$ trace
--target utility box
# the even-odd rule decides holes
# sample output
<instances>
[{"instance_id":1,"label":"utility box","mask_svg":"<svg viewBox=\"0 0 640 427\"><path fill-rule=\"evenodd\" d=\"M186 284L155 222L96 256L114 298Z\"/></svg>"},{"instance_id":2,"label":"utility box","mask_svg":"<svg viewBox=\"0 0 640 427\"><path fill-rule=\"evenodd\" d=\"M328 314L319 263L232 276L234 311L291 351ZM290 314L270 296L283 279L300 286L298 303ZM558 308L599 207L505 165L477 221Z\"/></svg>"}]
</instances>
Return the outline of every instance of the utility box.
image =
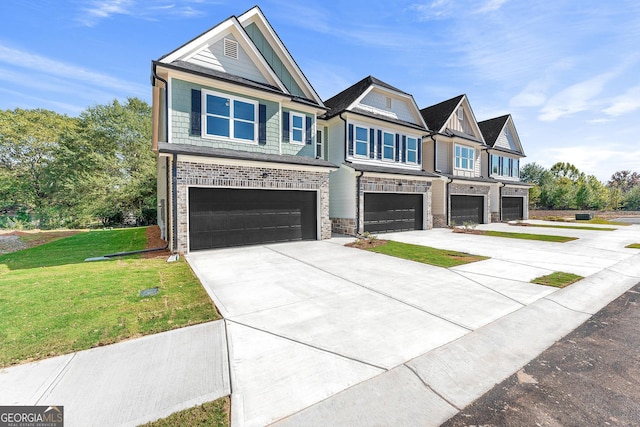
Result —
<instances>
[{"instance_id":1,"label":"utility box","mask_svg":"<svg viewBox=\"0 0 640 427\"><path fill-rule=\"evenodd\" d=\"M593 213L576 213L575 215L575 219L578 220L589 220L593 219L594 216Z\"/></svg>"}]
</instances>

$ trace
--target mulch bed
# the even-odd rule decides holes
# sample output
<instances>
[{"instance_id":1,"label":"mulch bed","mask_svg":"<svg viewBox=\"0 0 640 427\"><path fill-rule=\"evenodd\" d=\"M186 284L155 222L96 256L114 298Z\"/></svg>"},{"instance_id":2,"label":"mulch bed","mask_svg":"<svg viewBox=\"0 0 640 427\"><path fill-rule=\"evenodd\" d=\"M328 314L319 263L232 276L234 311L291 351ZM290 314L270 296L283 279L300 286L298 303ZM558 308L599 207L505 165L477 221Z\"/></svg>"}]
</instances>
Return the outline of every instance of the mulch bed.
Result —
<instances>
[{"instance_id":1,"label":"mulch bed","mask_svg":"<svg viewBox=\"0 0 640 427\"><path fill-rule=\"evenodd\" d=\"M161 238L161 233L159 227L156 225L150 226L146 229L146 234L147 240L146 249L151 249L156 248L163 247L167 246L167 242ZM142 257L146 259L155 258L165 258L171 255L171 253L168 249L164 249L166 250L143 253Z\"/></svg>"},{"instance_id":2,"label":"mulch bed","mask_svg":"<svg viewBox=\"0 0 640 427\"><path fill-rule=\"evenodd\" d=\"M387 242L387 240L375 239L359 239L353 242L345 244L345 246L352 247L360 249L368 249L385 245Z\"/></svg>"}]
</instances>

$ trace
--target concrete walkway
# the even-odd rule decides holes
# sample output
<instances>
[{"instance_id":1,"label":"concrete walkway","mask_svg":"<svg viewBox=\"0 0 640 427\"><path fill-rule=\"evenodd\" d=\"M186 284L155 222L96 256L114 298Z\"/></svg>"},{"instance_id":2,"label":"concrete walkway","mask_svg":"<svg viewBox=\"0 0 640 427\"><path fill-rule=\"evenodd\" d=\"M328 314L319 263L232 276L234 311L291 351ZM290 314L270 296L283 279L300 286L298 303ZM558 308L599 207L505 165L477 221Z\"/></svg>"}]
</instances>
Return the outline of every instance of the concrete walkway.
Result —
<instances>
[{"instance_id":1,"label":"concrete walkway","mask_svg":"<svg viewBox=\"0 0 640 427\"><path fill-rule=\"evenodd\" d=\"M134 426L163 417L182 409L216 399L230 394L225 328L223 321L216 321L79 352L0 370L0 405L64 405L65 426Z\"/></svg>"},{"instance_id":2,"label":"concrete walkway","mask_svg":"<svg viewBox=\"0 0 640 427\"><path fill-rule=\"evenodd\" d=\"M0 370L0 405L64 405L66 426L136 425L231 393L233 426L290 425L412 425L437 426L496 384L506 378L640 280L640 250L623 248L630 243L640 243L640 225L609 231L527 228L526 232L580 237L577 241L560 244L451 233L450 229L387 234L384 238L488 256L492 259L449 269L426 265L342 246L349 238L195 252L187 258L226 320L181 329L10 368ZM585 275L585 279L562 290L530 284L530 279L556 270ZM478 228L508 231L524 231L504 224L492 224Z\"/></svg>"},{"instance_id":3,"label":"concrete walkway","mask_svg":"<svg viewBox=\"0 0 640 427\"><path fill-rule=\"evenodd\" d=\"M388 234L384 238L490 256L489 260L449 269L444 269L344 247L345 239L198 252L187 257L226 319L228 326L232 385L232 421L234 425L313 425L317 423L343 425L414 425L437 426L590 317L595 312L640 280L640 251L623 248L627 244L640 241L640 228L634 226L612 231L599 231L529 228L525 232L575 236L581 240L563 244L455 234L446 229ZM555 271L571 272L588 277L564 290L532 285L529 280ZM501 223L480 228L517 232L524 231Z\"/></svg>"}]
</instances>

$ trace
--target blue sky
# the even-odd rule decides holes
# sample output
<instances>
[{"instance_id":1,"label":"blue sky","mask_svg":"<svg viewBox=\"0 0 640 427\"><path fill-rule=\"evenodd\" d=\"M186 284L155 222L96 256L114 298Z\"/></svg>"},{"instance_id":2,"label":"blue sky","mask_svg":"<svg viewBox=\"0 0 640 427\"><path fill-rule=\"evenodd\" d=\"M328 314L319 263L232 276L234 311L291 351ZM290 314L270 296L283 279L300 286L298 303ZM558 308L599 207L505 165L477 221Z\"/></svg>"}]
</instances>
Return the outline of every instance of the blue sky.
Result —
<instances>
[{"instance_id":1,"label":"blue sky","mask_svg":"<svg viewBox=\"0 0 640 427\"><path fill-rule=\"evenodd\" d=\"M618 169L640 170L640 1L560 0L533 2L526 0L420 0L316 1L271 0L259 2L260 7L321 97L326 99L370 74L413 95L421 109L466 92L478 121L511 112L527 155L525 162L536 162L547 167L558 161L567 161L605 181ZM230 16L240 14L255 5L255 1L163 0L12 0L0 4L0 109L44 108L75 116L88 106L136 96L150 102L150 63Z\"/></svg>"}]
</instances>

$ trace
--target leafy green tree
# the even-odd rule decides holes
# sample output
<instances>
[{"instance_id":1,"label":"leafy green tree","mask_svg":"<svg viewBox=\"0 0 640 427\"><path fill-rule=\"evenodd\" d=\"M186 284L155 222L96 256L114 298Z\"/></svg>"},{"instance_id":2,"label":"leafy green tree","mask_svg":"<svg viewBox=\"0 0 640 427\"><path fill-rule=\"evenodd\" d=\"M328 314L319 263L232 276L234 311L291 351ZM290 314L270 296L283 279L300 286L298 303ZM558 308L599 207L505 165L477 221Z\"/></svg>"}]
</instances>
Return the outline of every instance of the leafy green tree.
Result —
<instances>
[{"instance_id":1,"label":"leafy green tree","mask_svg":"<svg viewBox=\"0 0 640 427\"><path fill-rule=\"evenodd\" d=\"M22 206L33 213L40 222L47 223L56 210L56 201L52 189L56 178L48 172L55 159L61 136L73 130L76 124L76 120L49 110L39 109L30 110L16 109L0 111L0 207L14 205Z\"/></svg>"}]
</instances>

